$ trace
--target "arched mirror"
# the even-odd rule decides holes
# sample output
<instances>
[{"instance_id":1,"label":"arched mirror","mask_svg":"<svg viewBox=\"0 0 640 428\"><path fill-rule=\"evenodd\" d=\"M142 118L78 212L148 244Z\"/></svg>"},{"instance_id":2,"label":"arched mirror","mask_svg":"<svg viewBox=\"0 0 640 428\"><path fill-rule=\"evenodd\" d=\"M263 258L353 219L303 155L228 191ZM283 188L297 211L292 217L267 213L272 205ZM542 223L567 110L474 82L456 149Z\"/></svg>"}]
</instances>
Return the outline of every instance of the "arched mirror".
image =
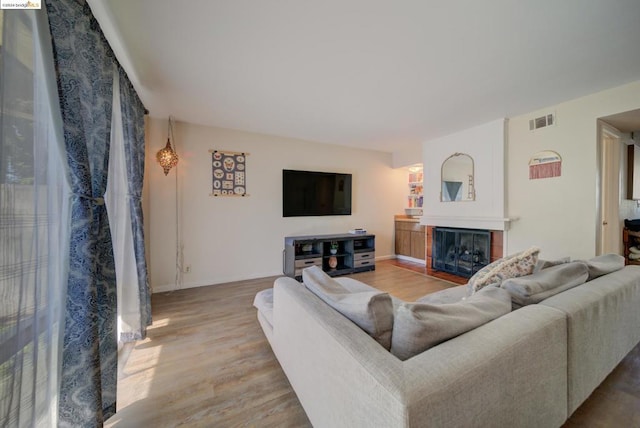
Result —
<instances>
[{"instance_id":1,"label":"arched mirror","mask_svg":"<svg viewBox=\"0 0 640 428\"><path fill-rule=\"evenodd\" d=\"M441 169L441 202L466 201L471 201L475 200L474 174L474 164L473 160L469 155L462 153L454 153L443 162Z\"/></svg>"}]
</instances>

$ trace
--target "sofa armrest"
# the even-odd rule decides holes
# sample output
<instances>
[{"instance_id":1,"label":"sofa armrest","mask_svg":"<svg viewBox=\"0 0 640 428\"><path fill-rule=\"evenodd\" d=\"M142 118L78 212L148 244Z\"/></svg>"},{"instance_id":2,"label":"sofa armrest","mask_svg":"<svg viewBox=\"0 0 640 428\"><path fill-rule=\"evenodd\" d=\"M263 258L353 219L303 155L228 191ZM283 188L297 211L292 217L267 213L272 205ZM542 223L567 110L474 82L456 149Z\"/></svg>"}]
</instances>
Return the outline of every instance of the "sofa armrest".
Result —
<instances>
[{"instance_id":1,"label":"sofa armrest","mask_svg":"<svg viewBox=\"0 0 640 428\"><path fill-rule=\"evenodd\" d=\"M401 401L404 389L402 363L356 325L330 307L299 283L289 278L283 277L277 279L274 285L274 323L273 350L313 425L317 427L339 427L406 426L405 407Z\"/></svg>"}]
</instances>

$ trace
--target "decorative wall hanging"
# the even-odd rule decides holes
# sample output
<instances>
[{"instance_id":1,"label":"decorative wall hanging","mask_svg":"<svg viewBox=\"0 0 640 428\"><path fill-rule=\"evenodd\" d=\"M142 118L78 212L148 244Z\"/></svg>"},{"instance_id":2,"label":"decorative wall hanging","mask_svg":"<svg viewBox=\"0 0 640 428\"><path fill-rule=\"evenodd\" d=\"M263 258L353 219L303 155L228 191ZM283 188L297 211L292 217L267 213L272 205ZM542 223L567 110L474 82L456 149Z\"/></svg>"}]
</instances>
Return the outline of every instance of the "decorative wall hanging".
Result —
<instances>
[{"instance_id":1,"label":"decorative wall hanging","mask_svg":"<svg viewBox=\"0 0 640 428\"><path fill-rule=\"evenodd\" d=\"M561 172L562 158L557 152L548 150L536 153L529 161L529 179L541 179L561 176Z\"/></svg>"},{"instance_id":2,"label":"decorative wall hanging","mask_svg":"<svg viewBox=\"0 0 640 428\"><path fill-rule=\"evenodd\" d=\"M209 150L212 155L212 196L249 196L246 192L246 157L250 154L243 152L235 152L216 150Z\"/></svg>"}]
</instances>

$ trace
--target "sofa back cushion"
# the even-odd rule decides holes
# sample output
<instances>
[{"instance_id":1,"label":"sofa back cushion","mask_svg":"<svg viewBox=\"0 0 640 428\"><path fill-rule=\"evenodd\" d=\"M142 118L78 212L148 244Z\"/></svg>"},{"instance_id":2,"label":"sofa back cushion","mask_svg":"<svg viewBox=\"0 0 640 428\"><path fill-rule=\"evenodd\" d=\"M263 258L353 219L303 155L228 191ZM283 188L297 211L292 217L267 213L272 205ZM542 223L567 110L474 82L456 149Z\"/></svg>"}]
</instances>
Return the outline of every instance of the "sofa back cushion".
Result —
<instances>
[{"instance_id":1,"label":"sofa back cushion","mask_svg":"<svg viewBox=\"0 0 640 428\"><path fill-rule=\"evenodd\" d=\"M588 278L588 269L586 264L581 262L571 262L549 267L533 274L529 275L505 280L501 285L502 288L508 291L511 296L514 308L538 303L547 298L586 282Z\"/></svg>"},{"instance_id":2,"label":"sofa back cushion","mask_svg":"<svg viewBox=\"0 0 640 428\"><path fill-rule=\"evenodd\" d=\"M588 266L589 274L588 281L590 281L601 276L620 270L625 267L625 258L617 254L610 253L610 254L601 255L585 261L580 261Z\"/></svg>"},{"instance_id":3,"label":"sofa back cushion","mask_svg":"<svg viewBox=\"0 0 640 428\"><path fill-rule=\"evenodd\" d=\"M393 326L391 353L402 360L406 360L438 344L482 325L511 311L511 300L509 294L504 290L494 286L489 286L469 297L456 303L442 304L416 303L403 303L397 309Z\"/></svg>"},{"instance_id":4,"label":"sofa back cushion","mask_svg":"<svg viewBox=\"0 0 640 428\"><path fill-rule=\"evenodd\" d=\"M328 275L318 265L302 270L302 277L304 286L334 309L360 327L385 348L389 350L391 346L391 337L394 320L393 315L393 303L389 294L372 288L368 291L350 291Z\"/></svg>"}]
</instances>

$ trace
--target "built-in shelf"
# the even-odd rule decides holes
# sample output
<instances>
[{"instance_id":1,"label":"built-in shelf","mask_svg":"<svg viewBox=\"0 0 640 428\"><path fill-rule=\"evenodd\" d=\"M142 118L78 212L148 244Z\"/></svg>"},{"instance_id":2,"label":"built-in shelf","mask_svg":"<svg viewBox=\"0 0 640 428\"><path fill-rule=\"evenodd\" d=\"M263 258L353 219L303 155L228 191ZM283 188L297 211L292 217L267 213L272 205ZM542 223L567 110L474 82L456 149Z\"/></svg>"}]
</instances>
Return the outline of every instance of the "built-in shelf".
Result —
<instances>
[{"instance_id":1,"label":"built-in shelf","mask_svg":"<svg viewBox=\"0 0 640 428\"><path fill-rule=\"evenodd\" d=\"M407 200L407 208L422 208L423 204L423 172L421 171L419 172L414 172L409 174L409 178L408 183L409 190Z\"/></svg>"}]
</instances>

